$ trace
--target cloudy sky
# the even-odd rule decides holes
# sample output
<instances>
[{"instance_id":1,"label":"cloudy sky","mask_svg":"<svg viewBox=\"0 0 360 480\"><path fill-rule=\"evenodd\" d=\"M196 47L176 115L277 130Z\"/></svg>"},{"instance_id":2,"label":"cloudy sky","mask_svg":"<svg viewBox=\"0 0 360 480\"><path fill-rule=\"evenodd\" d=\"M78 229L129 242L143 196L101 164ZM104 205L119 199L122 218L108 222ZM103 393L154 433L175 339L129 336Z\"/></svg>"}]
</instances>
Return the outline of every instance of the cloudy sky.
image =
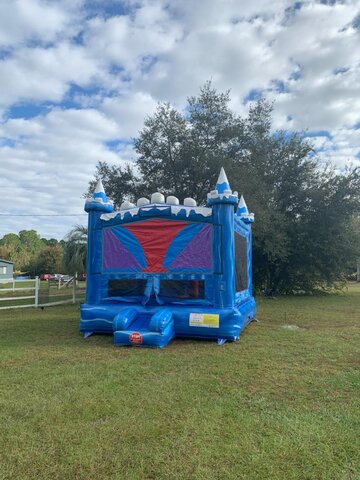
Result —
<instances>
[{"instance_id":1,"label":"cloudy sky","mask_svg":"<svg viewBox=\"0 0 360 480\"><path fill-rule=\"evenodd\" d=\"M43 236L62 238L73 224L86 222L82 196L99 160L117 164L134 159L130 141L142 127L144 117L153 112L158 101L169 101L179 108L183 107L188 95L196 94L203 83L210 77L218 90L231 89L232 108L244 115L250 102L262 95L276 100L274 128L307 130L323 159L329 159L341 168L348 164L360 164L360 0L291 1L287 0L106 0L0 0L0 187L2 200L0 210L0 237L6 233L33 228Z\"/></svg>"}]
</instances>

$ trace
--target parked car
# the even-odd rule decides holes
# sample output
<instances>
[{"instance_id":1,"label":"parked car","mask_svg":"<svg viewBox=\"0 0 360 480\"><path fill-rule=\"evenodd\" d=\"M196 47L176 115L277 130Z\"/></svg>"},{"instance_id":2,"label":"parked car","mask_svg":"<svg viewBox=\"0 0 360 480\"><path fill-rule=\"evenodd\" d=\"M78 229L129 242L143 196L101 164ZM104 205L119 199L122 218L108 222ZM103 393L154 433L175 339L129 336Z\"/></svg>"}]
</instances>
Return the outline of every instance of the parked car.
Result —
<instances>
[{"instance_id":1,"label":"parked car","mask_svg":"<svg viewBox=\"0 0 360 480\"><path fill-rule=\"evenodd\" d=\"M41 274L40 276L40 280L43 281L49 281L51 278L51 274L45 273L46 274Z\"/></svg>"},{"instance_id":2,"label":"parked car","mask_svg":"<svg viewBox=\"0 0 360 480\"><path fill-rule=\"evenodd\" d=\"M71 279L71 276L63 274L51 274L49 280L54 281L60 282L62 283L66 282Z\"/></svg>"},{"instance_id":3,"label":"parked car","mask_svg":"<svg viewBox=\"0 0 360 480\"><path fill-rule=\"evenodd\" d=\"M51 274L50 276L50 280L57 280L61 279L62 275L63 274Z\"/></svg>"}]
</instances>

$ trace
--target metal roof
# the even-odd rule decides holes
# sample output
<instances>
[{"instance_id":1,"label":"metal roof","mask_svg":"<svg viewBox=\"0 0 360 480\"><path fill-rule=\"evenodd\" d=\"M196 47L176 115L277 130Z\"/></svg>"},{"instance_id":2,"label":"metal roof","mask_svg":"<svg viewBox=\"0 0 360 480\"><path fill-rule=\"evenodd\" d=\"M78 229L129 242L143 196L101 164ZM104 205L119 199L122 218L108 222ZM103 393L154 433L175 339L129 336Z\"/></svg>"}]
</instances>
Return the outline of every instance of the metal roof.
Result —
<instances>
[{"instance_id":1,"label":"metal roof","mask_svg":"<svg viewBox=\"0 0 360 480\"><path fill-rule=\"evenodd\" d=\"M15 263L7 260L1 259L0 258L0 262L5 262L6 263L13 264Z\"/></svg>"}]
</instances>

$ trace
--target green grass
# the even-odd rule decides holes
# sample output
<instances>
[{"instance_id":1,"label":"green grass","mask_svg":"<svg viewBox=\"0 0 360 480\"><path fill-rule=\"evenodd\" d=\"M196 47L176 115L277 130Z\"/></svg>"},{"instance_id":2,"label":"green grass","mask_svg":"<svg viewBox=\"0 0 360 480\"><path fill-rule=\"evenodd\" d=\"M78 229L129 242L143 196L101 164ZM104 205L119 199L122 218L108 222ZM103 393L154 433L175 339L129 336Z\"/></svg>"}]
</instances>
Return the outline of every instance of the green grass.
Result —
<instances>
[{"instance_id":1,"label":"green grass","mask_svg":"<svg viewBox=\"0 0 360 480\"><path fill-rule=\"evenodd\" d=\"M360 382L359 378L360 340L360 286L352 285L346 293L319 297L290 297L273 300L259 299L258 323L252 323L237 342L218 347L214 342L176 340L164 350L113 348L111 336L95 336L85 340L78 334L79 306L51 307L42 311L22 310L0 311L0 479L122 479L260 479L353 479L360 479ZM283 328L293 324L299 329Z\"/></svg>"}]
</instances>

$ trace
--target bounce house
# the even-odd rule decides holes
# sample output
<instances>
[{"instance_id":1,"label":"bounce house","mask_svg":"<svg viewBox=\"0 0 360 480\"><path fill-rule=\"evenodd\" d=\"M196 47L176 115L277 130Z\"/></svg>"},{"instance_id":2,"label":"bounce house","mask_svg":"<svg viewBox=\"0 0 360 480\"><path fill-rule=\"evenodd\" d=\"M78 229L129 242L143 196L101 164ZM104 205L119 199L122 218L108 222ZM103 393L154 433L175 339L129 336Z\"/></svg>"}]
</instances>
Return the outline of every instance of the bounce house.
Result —
<instances>
[{"instance_id":1,"label":"bounce house","mask_svg":"<svg viewBox=\"0 0 360 480\"><path fill-rule=\"evenodd\" d=\"M88 214L88 243L86 303L81 306L80 330L86 337L94 333L113 333L115 346L129 345L151 347L164 347L175 337L216 339L219 345L228 341L235 341L248 323L254 318L256 307L252 291L251 224L254 220L254 215L249 213L243 197L239 201L237 192L232 192L225 173L222 168L216 186L207 196L207 207L198 206L193 198L186 198L181 205L175 196L164 197L161 193L154 193L150 200L141 197L135 205L127 201L123 202L119 211L114 212L112 203L106 196L100 180L92 196L86 200L85 209Z\"/></svg>"}]
</instances>

